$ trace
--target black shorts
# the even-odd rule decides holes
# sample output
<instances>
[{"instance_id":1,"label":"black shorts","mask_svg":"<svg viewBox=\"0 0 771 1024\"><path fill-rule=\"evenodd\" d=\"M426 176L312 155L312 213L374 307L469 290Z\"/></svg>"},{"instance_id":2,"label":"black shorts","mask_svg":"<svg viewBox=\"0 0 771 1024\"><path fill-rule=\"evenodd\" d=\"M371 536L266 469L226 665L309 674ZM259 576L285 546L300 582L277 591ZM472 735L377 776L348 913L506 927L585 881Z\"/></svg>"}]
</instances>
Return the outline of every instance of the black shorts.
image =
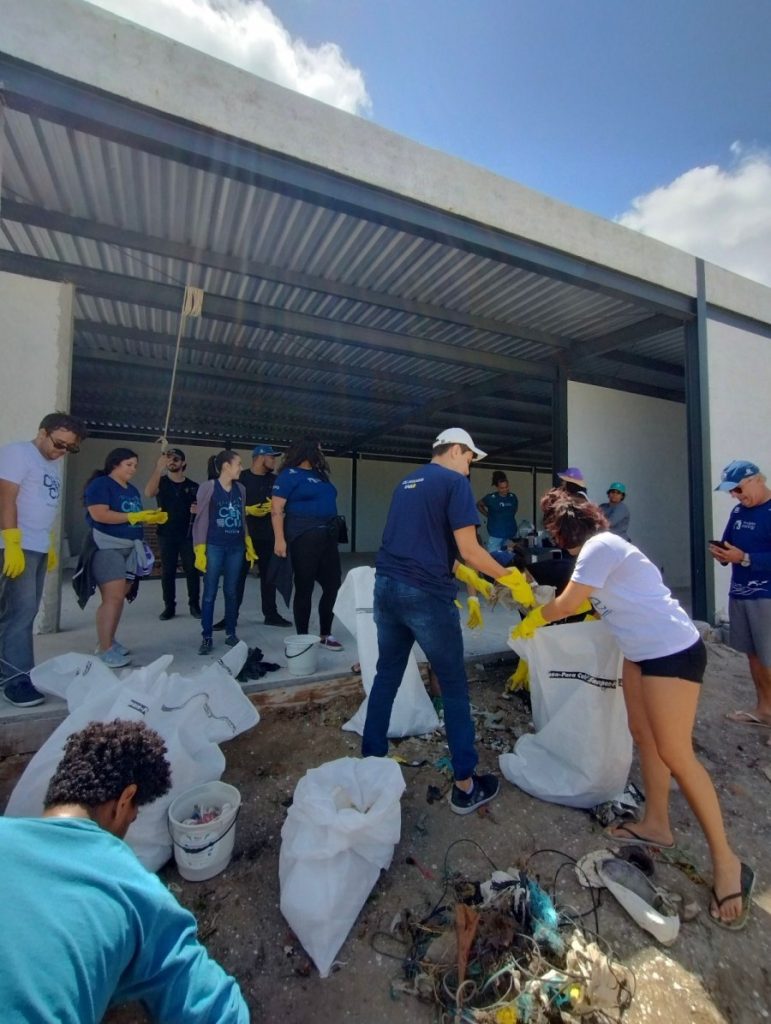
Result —
<instances>
[{"instance_id":1,"label":"black shorts","mask_svg":"<svg viewBox=\"0 0 771 1024\"><path fill-rule=\"evenodd\" d=\"M700 637L693 645L682 651L663 657L643 660L637 663L641 669L642 676L653 676L675 678L680 678L697 683L702 683L707 661L707 650Z\"/></svg>"}]
</instances>

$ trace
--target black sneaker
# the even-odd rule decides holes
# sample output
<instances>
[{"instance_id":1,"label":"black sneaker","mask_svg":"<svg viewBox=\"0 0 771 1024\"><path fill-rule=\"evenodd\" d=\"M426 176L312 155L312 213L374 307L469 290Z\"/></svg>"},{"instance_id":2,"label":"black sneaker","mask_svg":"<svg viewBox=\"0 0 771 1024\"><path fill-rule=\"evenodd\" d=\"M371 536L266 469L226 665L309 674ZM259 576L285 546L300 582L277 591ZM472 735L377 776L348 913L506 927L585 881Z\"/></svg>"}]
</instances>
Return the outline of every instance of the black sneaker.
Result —
<instances>
[{"instance_id":1,"label":"black sneaker","mask_svg":"<svg viewBox=\"0 0 771 1024\"><path fill-rule=\"evenodd\" d=\"M451 811L461 815L469 814L495 798L499 791L500 785L498 777L492 774L479 775L472 775L473 783L471 791L467 794L454 784L451 791L450 802Z\"/></svg>"},{"instance_id":2,"label":"black sneaker","mask_svg":"<svg viewBox=\"0 0 771 1024\"><path fill-rule=\"evenodd\" d=\"M175 615L175 608L167 606L159 616L160 621L166 621L172 619Z\"/></svg>"},{"instance_id":3,"label":"black sneaker","mask_svg":"<svg viewBox=\"0 0 771 1024\"><path fill-rule=\"evenodd\" d=\"M235 647L240 641L238 637L234 634L232 635L228 635L225 640L225 645L231 648Z\"/></svg>"},{"instance_id":4,"label":"black sneaker","mask_svg":"<svg viewBox=\"0 0 771 1024\"><path fill-rule=\"evenodd\" d=\"M200 619L202 614L200 606L197 604L190 604L189 609L190 615L196 619Z\"/></svg>"},{"instance_id":5,"label":"black sneaker","mask_svg":"<svg viewBox=\"0 0 771 1024\"><path fill-rule=\"evenodd\" d=\"M34 687L27 675L16 677L6 684L3 693L5 700L16 707L27 708L40 705L45 702L45 696Z\"/></svg>"},{"instance_id":6,"label":"black sneaker","mask_svg":"<svg viewBox=\"0 0 771 1024\"><path fill-rule=\"evenodd\" d=\"M214 631L224 631L225 627L225 618L216 623L212 627Z\"/></svg>"},{"instance_id":7,"label":"black sneaker","mask_svg":"<svg viewBox=\"0 0 771 1024\"><path fill-rule=\"evenodd\" d=\"M198 652L199 655L208 655L212 653L213 647L213 642L212 638L203 638L199 647Z\"/></svg>"},{"instance_id":8,"label":"black sneaker","mask_svg":"<svg viewBox=\"0 0 771 1024\"><path fill-rule=\"evenodd\" d=\"M265 617L264 624L268 626L289 627L293 625L292 622L282 617L280 614L276 613Z\"/></svg>"}]
</instances>

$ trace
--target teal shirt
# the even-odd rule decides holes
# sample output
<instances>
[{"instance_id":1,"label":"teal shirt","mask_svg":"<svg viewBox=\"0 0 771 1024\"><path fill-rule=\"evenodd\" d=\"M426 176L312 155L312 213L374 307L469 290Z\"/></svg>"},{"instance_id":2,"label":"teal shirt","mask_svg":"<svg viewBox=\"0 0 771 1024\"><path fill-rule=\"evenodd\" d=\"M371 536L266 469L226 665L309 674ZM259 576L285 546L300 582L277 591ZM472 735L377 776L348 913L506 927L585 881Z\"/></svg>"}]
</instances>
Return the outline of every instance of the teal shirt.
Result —
<instances>
[{"instance_id":1,"label":"teal shirt","mask_svg":"<svg viewBox=\"0 0 771 1024\"><path fill-rule=\"evenodd\" d=\"M126 844L90 821L78 819L4 818L0 818L0 905L3 909L3 926L0 930L0 1017L5 1024L99 1024L110 1004L138 1000L144 1001L154 1021L181 1024L209 1021L219 1024L249 1024L249 1012L236 982L211 958L196 937L196 919L176 901L157 876L147 871Z\"/></svg>"}]
</instances>

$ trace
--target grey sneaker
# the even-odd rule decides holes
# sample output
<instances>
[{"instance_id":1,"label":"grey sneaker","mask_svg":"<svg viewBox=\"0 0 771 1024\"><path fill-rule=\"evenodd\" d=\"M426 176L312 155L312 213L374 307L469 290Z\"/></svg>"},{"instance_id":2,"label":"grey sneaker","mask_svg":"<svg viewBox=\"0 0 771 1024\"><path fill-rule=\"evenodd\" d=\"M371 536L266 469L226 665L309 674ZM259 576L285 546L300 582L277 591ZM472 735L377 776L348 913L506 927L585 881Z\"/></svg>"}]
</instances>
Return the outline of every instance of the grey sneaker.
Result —
<instances>
[{"instance_id":1,"label":"grey sneaker","mask_svg":"<svg viewBox=\"0 0 771 1024\"><path fill-rule=\"evenodd\" d=\"M201 641L198 651L198 655L205 656L211 654L213 649L213 642L212 638L204 637Z\"/></svg>"},{"instance_id":2,"label":"grey sneaker","mask_svg":"<svg viewBox=\"0 0 771 1024\"><path fill-rule=\"evenodd\" d=\"M130 665L131 659L128 655L121 654L113 645L108 651L97 651L97 655L102 662L112 669L121 668Z\"/></svg>"},{"instance_id":3,"label":"grey sneaker","mask_svg":"<svg viewBox=\"0 0 771 1024\"><path fill-rule=\"evenodd\" d=\"M127 657L131 655L131 651L115 639L110 649L123 657ZM98 645L93 652L100 657L102 653Z\"/></svg>"},{"instance_id":4,"label":"grey sneaker","mask_svg":"<svg viewBox=\"0 0 771 1024\"><path fill-rule=\"evenodd\" d=\"M232 648L236 646L240 641L238 637L234 634L226 636L225 645Z\"/></svg>"},{"instance_id":5,"label":"grey sneaker","mask_svg":"<svg viewBox=\"0 0 771 1024\"><path fill-rule=\"evenodd\" d=\"M24 708L35 707L45 702L45 696L36 689L27 675L17 677L6 684L3 693L5 700L17 707Z\"/></svg>"},{"instance_id":6,"label":"grey sneaker","mask_svg":"<svg viewBox=\"0 0 771 1024\"><path fill-rule=\"evenodd\" d=\"M496 797L500 787L499 779L493 774L478 775L473 774L473 785L471 790L468 794L453 784L450 797L450 806L452 811L461 815L470 814Z\"/></svg>"}]
</instances>

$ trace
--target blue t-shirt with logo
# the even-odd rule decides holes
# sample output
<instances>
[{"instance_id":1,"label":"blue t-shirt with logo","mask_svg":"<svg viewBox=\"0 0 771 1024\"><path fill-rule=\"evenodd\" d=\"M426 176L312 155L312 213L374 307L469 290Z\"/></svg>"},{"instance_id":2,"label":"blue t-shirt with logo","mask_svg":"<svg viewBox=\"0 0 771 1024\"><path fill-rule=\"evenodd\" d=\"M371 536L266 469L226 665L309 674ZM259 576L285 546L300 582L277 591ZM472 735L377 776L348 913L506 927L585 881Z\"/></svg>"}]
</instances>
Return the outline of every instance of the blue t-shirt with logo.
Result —
<instances>
[{"instance_id":1,"label":"blue t-shirt with logo","mask_svg":"<svg viewBox=\"0 0 771 1024\"><path fill-rule=\"evenodd\" d=\"M771 599L771 499L762 504L746 509L740 504L733 508L722 538L751 556L751 565L745 568L738 564L733 564L729 597L738 600Z\"/></svg>"},{"instance_id":2,"label":"blue t-shirt with logo","mask_svg":"<svg viewBox=\"0 0 771 1024\"><path fill-rule=\"evenodd\" d=\"M482 502L488 511L487 524L488 536L504 538L515 538L517 534L516 514L518 507L518 498L511 492L502 497L498 492L494 491L484 496Z\"/></svg>"},{"instance_id":3,"label":"blue t-shirt with logo","mask_svg":"<svg viewBox=\"0 0 771 1024\"><path fill-rule=\"evenodd\" d=\"M240 488L234 483L228 492L217 479L214 484L213 494L210 503L209 521L207 536L207 544L227 547L244 546L245 538L243 520L243 503Z\"/></svg>"},{"instance_id":4,"label":"blue t-shirt with logo","mask_svg":"<svg viewBox=\"0 0 771 1024\"><path fill-rule=\"evenodd\" d=\"M87 486L84 493L84 503L87 507L93 505L107 505L112 511L125 513L142 511L142 499L139 491L130 483L124 487L110 476L100 476L91 481ZM118 524L97 523L87 512L86 517L90 526L104 533L115 537L134 540L141 540L143 536L143 524L132 525L127 522Z\"/></svg>"},{"instance_id":5,"label":"blue t-shirt with logo","mask_svg":"<svg viewBox=\"0 0 771 1024\"><path fill-rule=\"evenodd\" d=\"M458 553L453 531L466 527L479 525L479 517L468 477L433 462L414 471L399 484L394 491L380 549L376 561L376 572L452 601L456 593L456 583L451 569Z\"/></svg>"},{"instance_id":6,"label":"blue t-shirt with logo","mask_svg":"<svg viewBox=\"0 0 771 1024\"><path fill-rule=\"evenodd\" d=\"M337 507L336 503L337 489L329 480L325 480L317 471L295 467L281 470L275 482L272 491L273 496L286 499L285 513L287 517L312 517L322 519L328 519L337 515Z\"/></svg>"}]
</instances>

